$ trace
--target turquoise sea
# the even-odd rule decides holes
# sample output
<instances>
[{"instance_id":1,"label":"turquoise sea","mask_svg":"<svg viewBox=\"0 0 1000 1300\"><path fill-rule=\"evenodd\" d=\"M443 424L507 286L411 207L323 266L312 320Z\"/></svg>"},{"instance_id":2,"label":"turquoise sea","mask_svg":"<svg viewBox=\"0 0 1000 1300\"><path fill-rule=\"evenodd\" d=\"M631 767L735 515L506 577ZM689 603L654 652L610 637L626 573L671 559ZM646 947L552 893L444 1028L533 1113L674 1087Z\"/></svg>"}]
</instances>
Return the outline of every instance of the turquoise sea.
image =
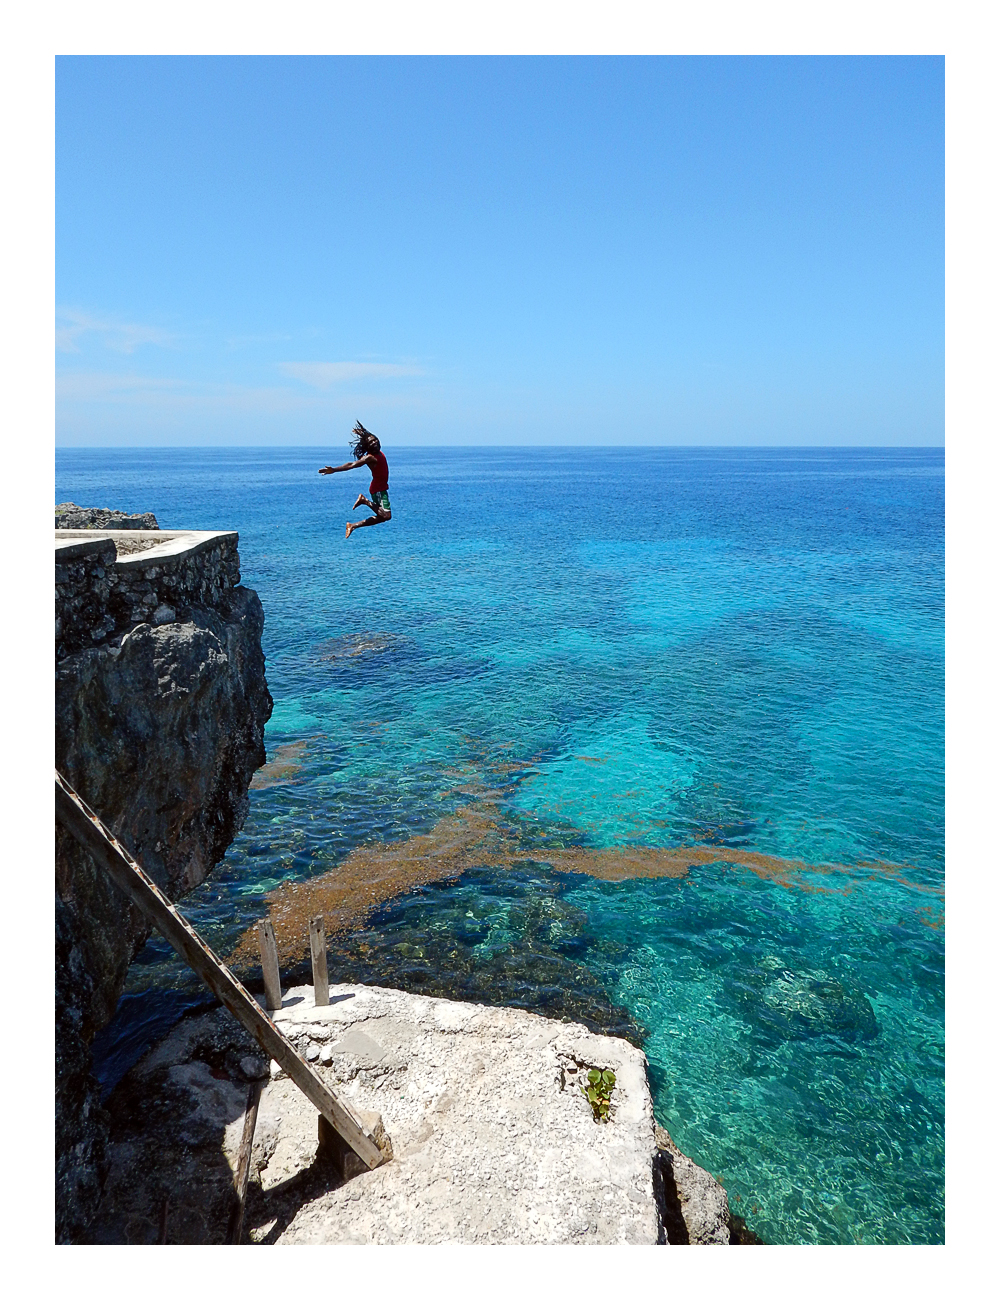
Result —
<instances>
[{"instance_id":1,"label":"turquoise sea","mask_svg":"<svg viewBox=\"0 0 1000 1300\"><path fill-rule=\"evenodd\" d=\"M767 1243L942 1242L944 1234L944 453L940 450L387 449L393 522L344 540L344 524L365 473L320 478L319 465L346 460L347 445L325 449L61 450L56 455L56 500L156 513L162 527L238 529L244 580L263 600L268 682L276 704L266 735L271 777L252 790L250 819L218 869L181 907L225 954L282 882L330 873L356 848L448 833L477 805L520 846L516 863L499 866L470 839L460 875L404 890L331 941L331 976L517 1005L629 1034L649 1056L656 1114L682 1149L724 1181L732 1206ZM187 972L155 936L134 964L118 1015L94 1050L109 1085L162 1028L200 997ZM613 879L568 868L555 850L578 850L573 862L610 861L596 852L694 846L732 851L673 876Z\"/></svg>"}]
</instances>

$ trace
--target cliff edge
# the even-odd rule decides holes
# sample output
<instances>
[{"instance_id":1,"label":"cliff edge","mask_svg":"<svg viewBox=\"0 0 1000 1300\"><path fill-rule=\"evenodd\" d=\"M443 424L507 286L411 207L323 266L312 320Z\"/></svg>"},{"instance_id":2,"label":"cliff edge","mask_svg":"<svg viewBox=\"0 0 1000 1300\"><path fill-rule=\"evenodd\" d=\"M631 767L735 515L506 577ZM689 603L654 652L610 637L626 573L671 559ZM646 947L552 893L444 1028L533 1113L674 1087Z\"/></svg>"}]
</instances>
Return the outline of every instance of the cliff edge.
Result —
<instances>
[{"instance_id":1,"label":"cliff edge","mask_svg":"<svg viewBox=\"0 0 1000 1300\"><path fill-rule=\"evenodd\" d=\"M331 984L328 1005L316 1007L312 986L289 988L273 1019L345 1102L380 1114L394 1149L391 1162L348 1178L323 1156L315 1108L273 1063L260 1103L253 1142L244 1226L249 1244L745 1244L735 1233L724 1188L674 1147L667 1132L655 1125L644 1053L626 1041L515 1008L492 1007L368 985ZM114 1117L107 1191L85 1240L98 1244L206 1244L226 1242L249 1082L267 1074L269 1066L248 1034L221 1008L185 1018L130 1071L108 1100ZM583 1087L592 1067L615 1072L606 1121L598 1122Z\"/></svg>"},{"instance_id":2,"label":"cliff edge","mask_svg":"<svg viewBox=\"0 0 1000 1300\"><path fill-rule=\"evenodd\" d=\"M265 615L256 593L240 585L238 534L152 531L133 527L127 532L61 529L56 534L56 766L132 852L172 900L197 886L220 860L247 816L249 780L265 760L263 730L272 710L261 643ZM56 1240L77 1241L94 1213L105 1174L108 1123L90 1067L90 1042L113 1015L131 960L151 932L147 922L60 827L56 829Z\"/></svg>"}]
</instances>

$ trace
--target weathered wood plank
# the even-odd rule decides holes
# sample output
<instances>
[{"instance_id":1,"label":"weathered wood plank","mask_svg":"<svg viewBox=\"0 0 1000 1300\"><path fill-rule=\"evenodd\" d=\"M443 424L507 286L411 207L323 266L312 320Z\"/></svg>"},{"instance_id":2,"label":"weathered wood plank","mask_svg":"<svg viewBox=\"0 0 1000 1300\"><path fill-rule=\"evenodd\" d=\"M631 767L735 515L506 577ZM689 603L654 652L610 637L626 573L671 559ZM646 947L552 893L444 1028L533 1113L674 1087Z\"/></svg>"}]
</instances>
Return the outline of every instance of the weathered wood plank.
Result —
<instances>
[{"instance_id":1,"label":"weathered wood plank","mask_svg":"<svg viewBox=\"0 0 1000 1300\"><path fill-rule=\"evenodd\" d=\"M263 1084L261 1080L250 1085L234 1181L235 1201L230 1221L228 1239L229 1244L241 1244L243 1222L254 1134Z\"/></svg>"},{"instance_id":2,"label":"weathered wood plank","mask_svg":"<svg viewBox=\"0 0 1000 1300\"><path fill-rule=\"evenodd\" d=\"M266 918L257 926L265 993L265 1003L268 1011L281 1010L282 1000L279 965L276 939L270 919Z\"/></svg>"},{"instance_id":3,"label":"weathered wood plank","mask_svg":"<svg viewBox=\"0 0 1000 1300\"><path fill-rule=\"evenodd\" d=\"M184 918L57 770L55 772L55 807L58 820L110 875L121 889L149 919L217 997L326 1118L370 1169L382 1162L383 1154L365 1131L358 1115L349 1104L338 1099L305 1059L301 1057L249 993Z\"/></svg>"},{"instance_id":4,"label":"weathered wood plank","mask_svg":"<svg viewBox=\"0 0 1000 1300\"><path fill-rule=\"evenodd\" d=\"M314 991L314 1006L329 1006L329 993L326 940L324 918L321 914L310 920L310 944Z\"/></svg>"}]
</instances>

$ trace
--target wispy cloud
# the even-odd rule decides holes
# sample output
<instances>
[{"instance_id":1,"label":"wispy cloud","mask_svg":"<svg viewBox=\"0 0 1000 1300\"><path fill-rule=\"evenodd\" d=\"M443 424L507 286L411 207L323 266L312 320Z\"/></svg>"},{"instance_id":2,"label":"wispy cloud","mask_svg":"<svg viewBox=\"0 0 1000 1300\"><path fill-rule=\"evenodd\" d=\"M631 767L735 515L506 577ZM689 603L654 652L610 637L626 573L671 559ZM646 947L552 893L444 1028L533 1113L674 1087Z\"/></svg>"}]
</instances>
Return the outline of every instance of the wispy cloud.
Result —
<instances>
[{"instance_id":1,"label":"wispy cloud","mask_svg":"<svg viewBox=\"0 0 1000 1300\"><path fill-rule=\"evenodd\" d=\"M55 385L57 408L63 412L130 410L138 414L166 416L170 413L198 415L225 414L337 417L355 413L343 403L353 403L356 397L298 390L286 385L243 385L124 373L77 371L57 375ZM366 395L366 409L387 409L420 406L420 399L411 394Z\"/></svg>"},{"instance_id":2,"label":"wispy cloud","mask_svg":"<svg viewBox=\"0 0 1000 1300\"><path fill-rule=\"evenodd\" d=\"M341 361L336 362L303 363L289 362L279 364L279 371L314 388L327 389L334 385L356 380L412 377L424 375L424 370L416 365Z\"/></svg>"},{"instance_id":3,"label":"wispy cloud","mask_svg":"<svg viewBox=\"0 0 1000 1300\"><path fill-rule=\"evenodd\" d=\"M63 307L56 310L55 340L57 351L79 353L81 340L89 335L97 337L107 349L117 352L130 354L143 345L167 347L175 343L175 336L158 327L106 318L99 317L80 310Z\"/></svg>"},{"instance_id":4,"label":"wispy cloud","mask_svg":"<svg viewBox=\"0 0 1000 1300\"><path fill-rule=\"evenodd\" d=\"M55 386L57 398L74 401L89 401L142 394L179 393L191 388L190 384L182 380L168 378L127 374L116 374L101 372L73 372L57 376Z\"/></svg>"},{"instance_id":5,"label":"wispy cloud","mask_svg":"<svg viewBox=\"0 0 1000 1300\"><path fill-rule=\"evenodd\" d=\"M210 409L290 411L306 409L318 399L303 394L299 395L282 386L249 386L123 373L91 372L75 372L57 376L55 388L57 400L62 403L79 404L105 404L148 409Z\"/></svg>"}]
</instances>

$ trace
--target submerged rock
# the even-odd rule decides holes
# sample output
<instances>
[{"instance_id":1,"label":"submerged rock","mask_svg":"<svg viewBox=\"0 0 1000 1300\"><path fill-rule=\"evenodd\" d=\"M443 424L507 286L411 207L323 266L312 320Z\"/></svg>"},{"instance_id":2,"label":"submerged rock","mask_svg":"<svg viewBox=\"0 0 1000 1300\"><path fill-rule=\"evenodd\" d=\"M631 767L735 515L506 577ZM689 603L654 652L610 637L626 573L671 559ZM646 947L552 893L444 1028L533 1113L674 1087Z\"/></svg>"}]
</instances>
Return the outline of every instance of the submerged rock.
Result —
<instances>
[{"instance_id":1,"label":"submerged rock","mask_svg":"<svg viewBox=\"0 0 1000 1300\"><path fill-rule=\"evenodd\" d=\"M407 638L392 633L371 632L348 634L321 642L314 647L314 652L320 660L332 662L345 659L367 658L398 650L410 646Z\"/></svg>"},{"instance_id":2,"label":"submerged rock","mask_svg":"<svg viewBox=\"0 0 1000 1300\"><path fill-rule=\"evenodd\" d=\"M333 932L328 939L328 967L331 979L387 985L409 992L498 1006L518 1007L552 1018L582 1023L595 1032L620 1036L641 1048L646 1031L625 1008L615 1004L601 979L587 964L589 940L585 914L562 897L564 885L534 872L469 868L461 886L432 884L379 911L372 924L344 934ZM299 983L312 977L308 949L308 920L319 911L325 915L328 933L336 914L318 892L324 878L315 878L283 893L285 912L274 912L284 981ZM242 977L259 983L259 962L255 931L229 961Z\"/></svg>"},{"instance_id":3,"label":"submerged rock","mask_svg":"<svg viewBox=\"0 0 1000 1300\"><path fill-rule=\"evenodd\" d=\"M776 956L766 956L757 967L729 984L729 990L753 1021L783 1037L829 1034L849 1041L869 1039L879 1033L878 1023L868 998L859 988L824 971L790 969Z\"/></svg>"}]
</instances>

